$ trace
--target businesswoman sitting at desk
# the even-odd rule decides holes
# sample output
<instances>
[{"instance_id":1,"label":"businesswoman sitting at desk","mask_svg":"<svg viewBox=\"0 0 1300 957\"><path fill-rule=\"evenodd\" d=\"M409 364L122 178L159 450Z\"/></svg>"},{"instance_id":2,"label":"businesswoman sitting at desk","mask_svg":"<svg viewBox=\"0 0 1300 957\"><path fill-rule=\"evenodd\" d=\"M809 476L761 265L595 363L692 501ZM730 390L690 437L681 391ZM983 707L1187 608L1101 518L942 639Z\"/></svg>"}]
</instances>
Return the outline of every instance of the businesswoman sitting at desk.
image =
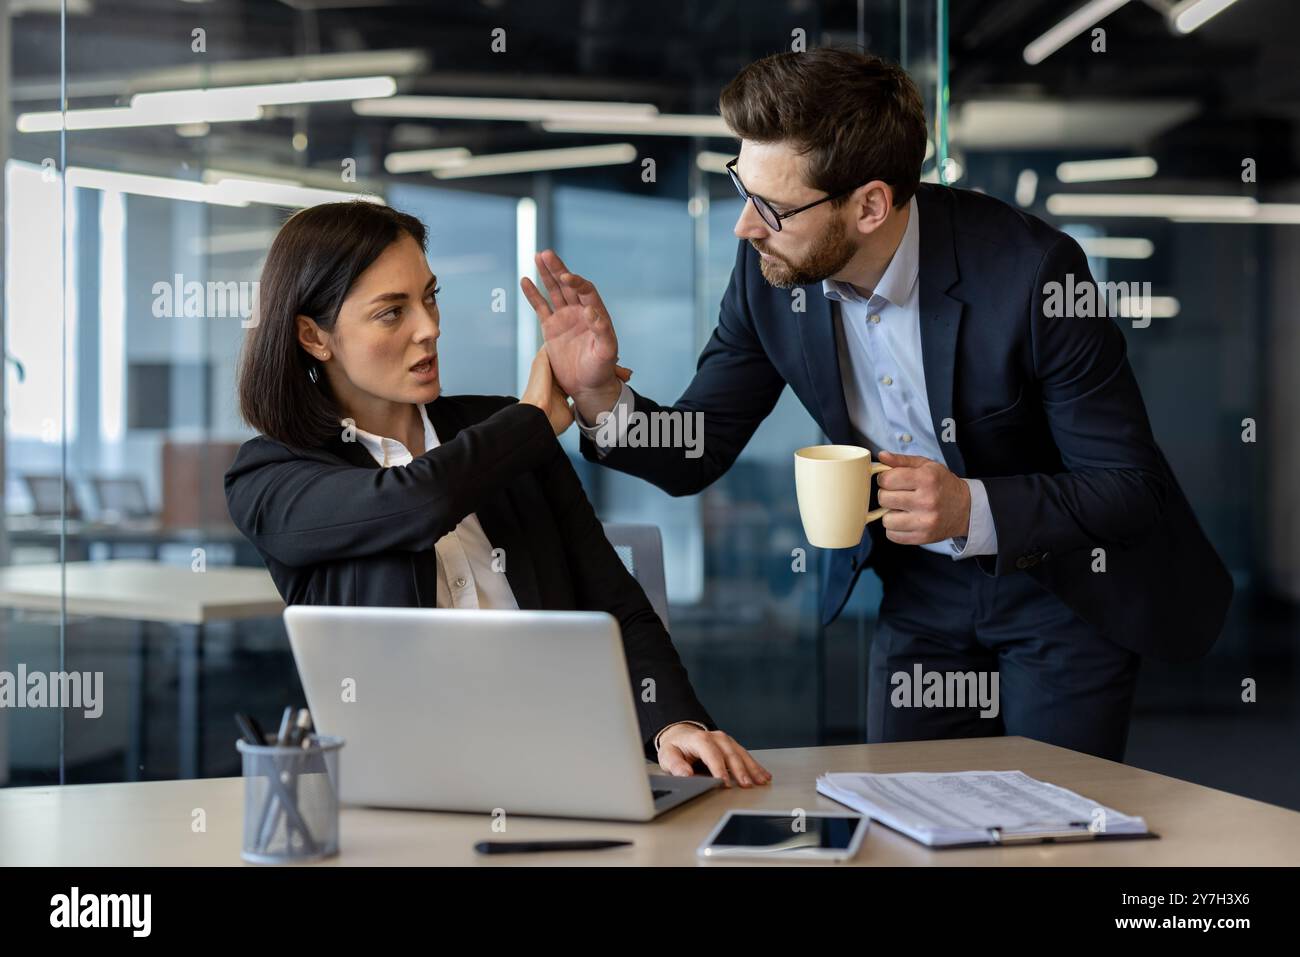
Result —
<instances>
[{"instance_id":1,"label":"businesswoman sitting at desk","mask_svg":"<svg viewBox=\"0 0 1300 957\"><path fill-rule=\"evenodd\" d=\"M544 350L535 359L522 398L440 395L438 287L425 256L425 228L419 220L382 205L359 201L321 205L300 211L285 223L269 249L260 284L258 323L249 330L238 375L242 417L261 434L243 445L224 480L231 517L261 554L286 604L307 604L606 611L618 619L634 688L653 678L654 701L635 700L646 751L670 774L689 775L698 759L716 776L743 786L768 783L771 775L714 723L698 700L660 618L612 548L557 437L573 420L565 397L553 383Z\"/></svg>"}]
</instances>

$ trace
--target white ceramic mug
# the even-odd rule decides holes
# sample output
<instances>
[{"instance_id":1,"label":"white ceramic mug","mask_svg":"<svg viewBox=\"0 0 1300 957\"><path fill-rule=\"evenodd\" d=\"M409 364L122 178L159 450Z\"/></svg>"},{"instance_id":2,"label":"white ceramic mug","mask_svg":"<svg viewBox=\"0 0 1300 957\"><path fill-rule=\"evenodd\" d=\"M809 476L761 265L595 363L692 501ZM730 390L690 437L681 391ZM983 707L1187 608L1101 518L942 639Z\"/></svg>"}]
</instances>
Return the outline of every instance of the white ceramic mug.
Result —
<instances>
[{"instance_id":1,"label":"white ceramic mug","mask_svg":"<svg viewBox=\"0 0 1300 957\"><path fill-rule=\"evenodd\" d=\"M824 548L845 548L859 545L866 524L882 517L889 509L883 507L868 511L872 475L891 469L887 465L872 462L870 450L857 446L839 445L821 445L803 448L794 452L796 489L799 512L807 540L814 546Z\"/></svg>"}]
</instances>

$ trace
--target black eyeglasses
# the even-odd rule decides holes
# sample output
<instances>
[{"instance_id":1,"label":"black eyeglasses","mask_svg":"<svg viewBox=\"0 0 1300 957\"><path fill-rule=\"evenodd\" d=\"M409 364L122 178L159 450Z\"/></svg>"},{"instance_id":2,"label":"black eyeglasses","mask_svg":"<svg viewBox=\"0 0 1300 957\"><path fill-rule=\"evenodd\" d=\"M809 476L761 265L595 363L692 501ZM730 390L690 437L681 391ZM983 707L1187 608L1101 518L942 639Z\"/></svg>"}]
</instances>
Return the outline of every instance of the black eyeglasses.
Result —
<instances>
[{"instance_id":1,"label":"black eyeglasses","mask_svg":"<svg viewBox=\"0 0 1300 957\"><path fill-rule=\"evenodd\" d=\"M748 192L738 176L735 167L738 162L738 156L726 164L726 169L739 195L746 201L752 200L759 215L768 226L777 232L782 230L782 221L821 204L849 194L852 190L841 191L795 209L779 214L766 199Z\"/></svg>"}]
</instances>

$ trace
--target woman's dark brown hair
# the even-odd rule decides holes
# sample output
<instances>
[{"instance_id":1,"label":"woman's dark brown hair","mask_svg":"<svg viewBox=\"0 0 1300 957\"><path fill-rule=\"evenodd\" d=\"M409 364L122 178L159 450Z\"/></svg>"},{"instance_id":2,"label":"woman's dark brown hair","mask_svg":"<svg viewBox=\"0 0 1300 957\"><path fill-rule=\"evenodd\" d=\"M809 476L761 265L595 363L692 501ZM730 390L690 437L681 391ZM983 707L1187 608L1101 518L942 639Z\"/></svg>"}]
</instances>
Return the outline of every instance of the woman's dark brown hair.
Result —
<instances>
[{"instance_id":1,"label":"woman's dark brown hair","mask_svg":"<svg viewBox=\"0 0 1300 957\"><path fill-rule=\"evenodd\" d=\"M876 178L892 186L895 207L908 203L919 183L927 136L923 101L915 85L902 68L881 58L853 50L821 48L803 52L785 52L766 57L744 67L720 94L720 111L726 123L739 138L765 143L790 142L807 157L807 184L830 194L847 193ZM843 197L832 204L838 206L847 200Z\"/></svg>"},{"instance_id":2,"label":"woman's dark brown hair","mask_svg":"<svg viewBox=\"0 0 1300 957\"><path fill-rule=\"evenodd\" d=\"M377 203L358 200L314 206L297 212L286 221L272 243L262 271L258 295L258 319L245 340L238 375L239 404L243 420L264 435L296 448L316 448L338 433L341 414L329 389L324 371L298 342L296 316L307 315L323 330L332 331L342 304L355 280L405 232L426 248L426 228L417 218ZM308 373L315 367L317 381L313 382Z\"/></svg>"}]
</instances>

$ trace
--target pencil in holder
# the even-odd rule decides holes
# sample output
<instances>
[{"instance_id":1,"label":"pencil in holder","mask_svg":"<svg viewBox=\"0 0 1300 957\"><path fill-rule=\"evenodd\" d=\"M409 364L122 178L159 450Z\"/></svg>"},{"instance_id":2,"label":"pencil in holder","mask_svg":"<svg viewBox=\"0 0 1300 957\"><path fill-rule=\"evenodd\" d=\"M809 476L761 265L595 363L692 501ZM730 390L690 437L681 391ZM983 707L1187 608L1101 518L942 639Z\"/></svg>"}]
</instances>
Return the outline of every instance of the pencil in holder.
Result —
<instances>
[{"instance_id":1,"label":"pencil in holder","mask_svg":"<svg viewBox=\"0 0 1300 957\"><path fill-rule=\"evenodd\" d=\"M241 858L252 863L294 863L326 858L337 854L339 849L339 753L344 741L337 737L312 734L305 739L305 745L254 745L239 739L236 745L242 756L245 797Z\"/></svg>"}]
</instances>

